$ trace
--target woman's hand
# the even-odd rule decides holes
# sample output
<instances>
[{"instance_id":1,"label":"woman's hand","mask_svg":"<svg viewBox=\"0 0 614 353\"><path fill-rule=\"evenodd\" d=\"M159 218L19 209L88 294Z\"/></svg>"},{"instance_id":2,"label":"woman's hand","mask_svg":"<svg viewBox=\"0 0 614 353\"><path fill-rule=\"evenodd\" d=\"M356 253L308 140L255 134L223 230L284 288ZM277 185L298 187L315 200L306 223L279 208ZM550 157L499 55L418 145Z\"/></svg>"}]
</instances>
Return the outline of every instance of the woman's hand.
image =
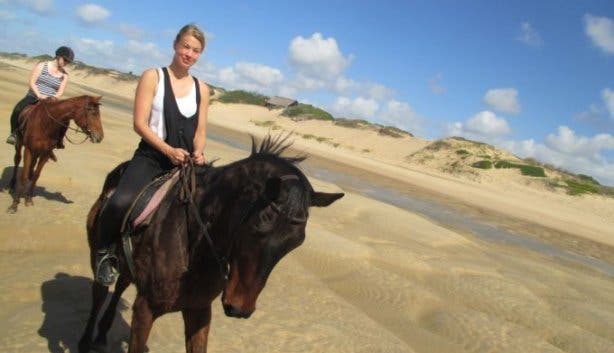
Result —
<instances>
[{"instance_id":1,"label":"woman's hand","mask_svg":"<svg viewBox=\"0 0 614 353\"><path fill-rule=\"evenodd\" d=\"M189 153L185 150L181 148L174 148L169 146L165 153L173 165L180 165L186 162L189 156Z\"/></svg>"},{"instance_id":2,"label":"woman's hand","mask_svg":"<svg viewBox=\"0 0 614 353\"><path fill-rule=\"evenodd\" d=\"M206 161L203 152L194 152L192 156L193 160L196 165L204 165Z\"/></svg>"}]
</instances>

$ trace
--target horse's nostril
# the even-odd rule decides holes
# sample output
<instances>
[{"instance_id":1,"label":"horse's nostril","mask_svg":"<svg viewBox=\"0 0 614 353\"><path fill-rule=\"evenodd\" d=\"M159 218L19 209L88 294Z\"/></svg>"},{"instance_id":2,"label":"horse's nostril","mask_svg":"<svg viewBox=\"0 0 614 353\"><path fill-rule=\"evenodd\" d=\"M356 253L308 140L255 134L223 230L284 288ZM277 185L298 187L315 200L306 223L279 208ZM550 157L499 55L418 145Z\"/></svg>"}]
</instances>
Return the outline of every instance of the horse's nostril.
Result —
<instances>
[{"instance_id":1,"label":"horse's nostril","mask_svg":"<svg viewBox=\"0 0 614 353\"><path fill-rule=\"evenodd\" d=\"M246 319L250 317L251 316L251 312L243 312L237 309L236 308L229 304L225 304L223 305L225 314L230 317L238 318L242 318Z\"/></svg>"}]
</instances>

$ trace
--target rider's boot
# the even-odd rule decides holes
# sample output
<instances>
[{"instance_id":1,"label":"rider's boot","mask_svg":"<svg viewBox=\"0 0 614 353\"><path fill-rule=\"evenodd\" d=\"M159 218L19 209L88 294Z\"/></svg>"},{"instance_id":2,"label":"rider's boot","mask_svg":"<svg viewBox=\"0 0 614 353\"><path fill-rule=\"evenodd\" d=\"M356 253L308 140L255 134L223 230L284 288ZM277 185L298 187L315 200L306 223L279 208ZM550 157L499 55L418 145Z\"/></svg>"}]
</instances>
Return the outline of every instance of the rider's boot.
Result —
<instances>
[{"instance_id":1,"label":"rider's boot","mask_svg":"<svg viewBox=\"0 0 614 353\"><path fill-rule=\"evenodd\" d=\"M9 136L7 137L6 142L8 144L15 145L16 141L16 134L15 132L11 132Z\"/></svg>"},{"instance_id":2,"label":"rider's boot","mask_svg":"<svg viewBox=\"0 0 614 353\"><path fill-rule=\"evenodd\" d=\"M113 251L110 247L104 247L97 250L96 257L96 267L95 280L99 283L105 286L109 286L113 284L117 278L118 273L114 268L117 264L117 259Z\"/></svg>"}]
</instances>

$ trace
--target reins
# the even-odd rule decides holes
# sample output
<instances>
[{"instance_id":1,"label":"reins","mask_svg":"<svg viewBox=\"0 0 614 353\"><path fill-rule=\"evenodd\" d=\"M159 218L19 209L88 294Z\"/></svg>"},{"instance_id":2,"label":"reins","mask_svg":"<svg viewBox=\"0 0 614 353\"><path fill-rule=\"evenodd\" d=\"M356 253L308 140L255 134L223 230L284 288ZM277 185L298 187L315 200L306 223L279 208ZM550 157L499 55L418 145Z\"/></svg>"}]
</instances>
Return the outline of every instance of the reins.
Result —
<instances>
[{"instance_id":1,"label":"reins","mask_svg":"<svg viewBox=\"0 0 614 353\"><path fill-rule=\"evenodd\" d=\"M67 129L69 129L75 132L85 134L85 138L80 142L76 143L71 140L68 136L69 135L64 135L65 138L72 144L82 144L89 138L89 134L85 131L80 128L78 129L74 128L70 126L70 123L65 123L59 120L52 116L47 107L47 104L43 104L43 107L49 118L59 125Z\"/></svg>"},{"instance_id":2,"label":"reins","mask_svg":"<svg viewBox=\"0 0 614 353\"><path fill-rule=\"evenodd\" d=\"M224 256L220 256L216 250L209 232L208 227L203 221L198 211L198 209L194 201L194 195L196 187L194 166L193 159L189 158L187 163L181 165L181 175L180 173L181 187L179 197L181 201L186 202L192 212L202 234L211 250L211 252L218 265L221 277L223 278L224 282L228 281L229 270L230 266L227 260Z\"/></svg>"}]
</instances>

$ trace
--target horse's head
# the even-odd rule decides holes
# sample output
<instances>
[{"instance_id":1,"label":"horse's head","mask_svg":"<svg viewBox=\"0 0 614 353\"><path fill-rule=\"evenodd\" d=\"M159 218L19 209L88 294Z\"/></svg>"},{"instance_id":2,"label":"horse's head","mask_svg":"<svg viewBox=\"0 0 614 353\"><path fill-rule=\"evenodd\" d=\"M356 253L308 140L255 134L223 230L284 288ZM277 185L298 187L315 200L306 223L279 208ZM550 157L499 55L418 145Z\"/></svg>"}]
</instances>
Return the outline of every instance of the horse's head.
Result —
<instances>
[{"instance_id":1,"label":"horse's head","mask_svg":"<svg viewBox=\"0 0 614 353\"><path fill-rule=\"evenodd\" d=\"M222 303L227 316L242 318L248 318L255 310L257 298L264 287L268 277L274 267L283 257L302 243L305 237L305 229L309 214L308 210L310 206L326 207L344 195L343 193L329 193L315 192L303 174L297 168L295 173L285 174L269 177L261 181L256 181L246 187L236 205L233 217L238 228L231 232L232 245L229 257L229 277L222 294Z\"/></svg>"},{"instance_id":2,"label":"horse's head","mask_svg":"<svg viewBox=\"0 0 614 353\"><path fill-rule=\"evenodd\" d=\"M100 101L102 97L84 96L85 100L83 110L81 113L77 113L74 118L75 122L87 135L93 143L100 143L104 137L104 134L101 120L100 109Z\"/></svg>"}]
</instances>

